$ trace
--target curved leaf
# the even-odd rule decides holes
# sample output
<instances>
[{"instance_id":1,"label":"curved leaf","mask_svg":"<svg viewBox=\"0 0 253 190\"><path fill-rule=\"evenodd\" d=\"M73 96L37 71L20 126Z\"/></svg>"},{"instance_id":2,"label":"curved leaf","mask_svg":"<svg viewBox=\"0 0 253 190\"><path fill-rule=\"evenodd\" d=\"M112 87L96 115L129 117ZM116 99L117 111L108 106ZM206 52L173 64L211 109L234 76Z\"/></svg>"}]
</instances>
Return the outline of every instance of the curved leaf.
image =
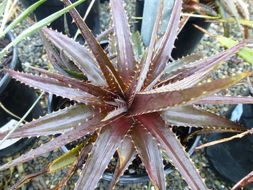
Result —
<instances>
[{"instance_id":1,"label":"curved leaf","mask_svg":"<svg viewBox=\"0 0 253 190\"><path fill-rule=\"evenodd\" d=\"M165 79L170 77L166 77L166 75L170 75L173 76L187 69L193 68L201 64L200 62L199 64L199 60L203 59L203 56L198 54L192 54L188 55L172 62L168 63L164 70L164 74L161 79L162 80L167 80Z\"/></svg>"},{"instance_id":2,"label":"curved leaf","mask_svg":"<svg viewBox=\"0 0 253 190\"><path fill-rule=\"evenodd\" d=\"M94 82L92 83L100 85L104 85L106 84L102 74L98 67L98 63L94 60L95 58L85 47L76 42L70 38L58 32L52 30L48 28L43 28L43 30L42 31L46 39L47 39L51 42L58 48L67 56L72 60L74 64L78 66L79 69L83 72L85 76L87 76L88 80Z\"/></svg>"},{"instance_id":3,"label":"curved leaf","mask_svg":"<svg viewBox=\"0 0 253 190\"><path fill-rule=\"evenodd\" d=\"M91 148L92 148L91 143L95 141L94 140L96 136L94 135L89 138L88 138L83 142L74 148L65 153L59 157L49 164L47 169L47 173L54 173L72 164L78 160L78 157L81 151L84 147L86 147L85 150L86 155L90 152Z\"/></svg>"},{"instance_id":4,"label":"curved leaf","mask_svg":"<svg viewBox=\"0 0 253 190\"><path fill-rule=\"evenodd\" d=\"M57 72L65 76L72 76L75 78L82 80L88 80L88 79L78 67L70 60L69 60L63 52L63 50L58 50L53 44L49 42L43 34L41 31L41 36L46 53L47 57L49 62Z\"/></svg>"},{"instance_id":5,"label":"curved leaf","mask_svg":"<svg viewBox=\"0 0 253 190\"><path fill-rule=\"evenodd\" d=\"M86 142L82 143L81 144L62 155L49 164L49 166L44 170L43 171L32 174L27 175L19 180L11 189L16 189L20 188L23 184L27 183L36 177L42 175L46 173L53 173L72 164L73 166L69 169L73 169L72 170L77 167L76 166L78 162L78 158L81 153L87 155L89 152L91 148L91 146L87 145L88 146L84 147L88 142L87 140Z\"/></svg>"}]
</instances>

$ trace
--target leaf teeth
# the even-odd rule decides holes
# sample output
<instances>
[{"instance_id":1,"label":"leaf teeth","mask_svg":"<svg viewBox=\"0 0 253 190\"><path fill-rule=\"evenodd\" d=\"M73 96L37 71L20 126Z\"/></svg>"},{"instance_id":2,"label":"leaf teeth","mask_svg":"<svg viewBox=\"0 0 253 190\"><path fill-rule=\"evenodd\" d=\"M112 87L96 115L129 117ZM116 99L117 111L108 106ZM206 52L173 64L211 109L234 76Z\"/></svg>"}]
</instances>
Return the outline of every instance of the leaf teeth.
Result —
<instances>
[{"instance_id":1,"label":"leaf teeth","mask_svg":"<svg viewBox=\"0 0 253 190\"><path fill-rule=\"evenodd\" d=\"M16 80L22 84L24 84L32 88L38 90L42 90L38 87L35 85L39 86L41 85L43 86L46 91L53 91L53 94L60 97L69 99L76 102L81 103L88 105L96 105L97 107L101 106L102 107L107 105L103 105L101 101L92 95L91 95L84 91L79 89L80 88L72 88L68 87L68 85L57 79L46 77L39 76L38 74L29 74L22 72L10 70L5 69L5 71L11 75ZM59 94L58 94L56 90L53 88L49 88L51 87L50 85L54 85L58 87L62 87L62 90L66 92L66 88L70 88L68 89L73 91L70 92L73 93L77 96L71 97L69 94L68 96L62 95L65 93ZM32 83L31 81L35 81L40 84L38 84L34 85L34 82ZM49 85L46 85L45 81L49 84ZM45 83L42 85L42 81Z\"/></svg>"}]
</instances>

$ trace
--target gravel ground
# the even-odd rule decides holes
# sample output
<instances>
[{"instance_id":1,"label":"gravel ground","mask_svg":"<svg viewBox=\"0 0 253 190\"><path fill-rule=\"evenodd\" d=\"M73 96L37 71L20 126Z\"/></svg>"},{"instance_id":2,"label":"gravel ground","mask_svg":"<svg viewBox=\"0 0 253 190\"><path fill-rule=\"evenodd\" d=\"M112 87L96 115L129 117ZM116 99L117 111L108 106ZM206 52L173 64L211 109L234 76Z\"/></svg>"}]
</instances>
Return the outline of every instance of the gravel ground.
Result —
<instances>
[{"instance_id":1,"label":"gravel ground","mask_svg":"<svg viewBox=\"0 0 253 190\"><path fill-rule=\"evenodd\" d=\"M48 163L63 153L60 150L45 154L33 160L6 171L0 172L0 190L6 190L10 188L5 184L11 180L16 181L26 174L37 172L46 167ZM44 68L48 68L45 53L42 47L42 43L38 33L21 42L18 46L19 55L21 62L25 65L35 65ZM192 156L193 161L200 171L201 176L205 179L206 183L210 189L217 190L227 190L231 188L233 184L218 176L207 161L204 150L197 150ZM36 190L49 189L58 183L62 179L65 174L66 170L62 170L54 174L49 174L38 177L31 182L23 186L22 190ZM219 78L222 76L228 76L238 71L247 71L251 70L251 65L244 63L239 57L234 57L232 61L229 61L223 64L220 69L211 76L213 78ZM195 51L196 53L200 53L204 55L210 55L223 50L215 41L206 35L205 35L201 42ZM167 189L172 190L187 190L189 189L186 184L181 178L179 173L175 170L172 173L166 176ZM135 190L153 189L149 182L147 183L143 183L126 185L118 184L118 189L126 190L137 189ZM218 106L204 106L207 110L223 115L229 110L229 106L220 105ZM242 84L232 88L229 91L221 93L233 94L235 95L244 93L247 89L247 85ZM108 7L105 3L101 16L102 20L102 25L105 29L109 22L110 22L107 13ZM209 31L215 34L221 34L222 30L220 24L212 24ZM20 26L15 29L15 33L18 34L30 24L26 21L20 24ZM67 190L73 189L77 176L74 176L64 189ZM126 1L128 12L134 12L133 4L134 0L128 0ZM41 137L34 146L34 148L48 141L49 137ZM235 25L231 35L236 38L241 38L239 30ZM99 190L103 190L107 189L108 182L102 180L97 189ZM19 155L1 160L0 163L6 162L19 156ZM31 70L26 67L23 69L28 72ZM46 108L46 100L43 103ZM201 143L206 140L201 140ZM232 62L238 63L236 65Z\"/></svg>"}]
</instances>

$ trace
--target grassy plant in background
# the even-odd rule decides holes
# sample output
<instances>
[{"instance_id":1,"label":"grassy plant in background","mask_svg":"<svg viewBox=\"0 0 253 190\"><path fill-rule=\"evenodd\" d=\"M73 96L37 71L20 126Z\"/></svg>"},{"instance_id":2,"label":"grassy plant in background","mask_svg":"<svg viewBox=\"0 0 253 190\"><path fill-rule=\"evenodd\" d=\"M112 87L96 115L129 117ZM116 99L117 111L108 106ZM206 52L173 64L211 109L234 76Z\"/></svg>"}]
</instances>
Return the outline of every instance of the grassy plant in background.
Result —
<instances>
[{"instance_id":1,"label":"grassy plant in background","mask_svg":"<svg viewBox=\"0 0 253 190\"><path fill-rule=\"evenodd\" d=\"M196 12L201 15L204 15L209 16L209 19L214 19L219 22L223 23L224 32L224 36L229 37L230 33L230 23L237 23L241 30L244 35L245 38L249 38L249 28L253 28L253 24L250 18L250 14L249 9L251 5L252 7L252 1L244 0L214 0L216 1L208 0L184 0L184 10L185 12L189 12L191 13Z\"/></svg>"},{"instance_id":2,"label":"grassy plant in background","mask_svg":"<svg viewBox=\"0 0 253 190\"><path fill-rule=\"evenodd\" d=\"M35 10L35 9L46 1L48 0L41 0L37 2L33 5L31 6L19 15L18 16L16 12L17 8L17 0L5 0L0 3L0 15L1 21L0 34L0 38L2 38L12 29L20 23ZM7 22L9 22L11 23L7 25ZM12 21L13 17L15 19Z\"/></svg>"},{"instance_id":3,"label":"grassy plant in background","mask_svg":"<svg viewBox=\"0 0 253 190\"><path fill-rule=\"evenodd\" d=\"M0 58L2 58L7 52L11 47L17 44L24 39L39 31L42 28L46 26L61 16L68 12L68 11L76 6L77 6L85 1L86 0L80 0L67 7L51 15L46 19L44 19L33 25L25 30L20 34L10 43L3 49L1 50L0 54ZM3 32L4 33L6 33L13 28L24 19L31 13L40 5L46 1L48 0L41 0L37 2L29 7L11 23ZM0 35L1 37L1 33Z\"/></svg>"},{"instance_id":4,"label":"grassy plant in background","mask_svg":"<svg viewBox=\"0 0 253 190\"><path fill-rule=\"evenodd\" d=\"M226 48L230 48L238 44L238 41L231 39L233 38L228 38L224 36L219 35L215 35L210 33L206 30L196 25L194 26L196 27L202 31L206 34L213 38L222 46ZM237 52L238 56L239 56L247 62L253 64L253 49L249 47L243 47Z\"/></svg>"},{"instance_id":5,"label":"grassy plant in background","mask_svg":"<svg viewBox=\"0 0 253 190\"><path fill-rule=\"evenodd\" d=\"M213 80L205 80L207 76L218 68L221 63L232 56L247 43L242 42L221 53L199 60L200 55L190 55L174 62L171 58L171 54L179 25L182 6L182 0L176 0L173 7L169 23L163 35L159 36L158 32L164 6L164 0L160 2L159 9L154 26L150 43L148 47L144 49L136 38L132 44L130 31L122 0L111 0L112 17L114 32L109 41L109 47L104 51L76 10L72 9L70 13L89 47L84 47L66 36L48 28L43 28L42 31L49 60L59 73L54 73L38 68L33 68L44 76L41 76L8 70L5 71L21 82L38 89L52 93L75 102L75 104L24 125L11 134L10 138L56 135L61 134L43 145L0 167L3 170L27 161L43 154L57 149L73 141L83 138L77 147L64 154L39 173L29 175L19 181L14 187L19 187L24 183L41 174L55 172L69 165L68 173L55 189L62 187L78 169L83 167L75 189L94 189L98 183L113 155L117 152L118 162L110 188L114 188L117 182L137 154L140 156L152 183L157 190L165 190L165 175L161 151L165 152L191 188L201 190L208 189L172 129L179 127L196 127L219 132L224 131L238 132L245 131L243 127L233 122L203 110L195 105L197 104L252 103L253 98L249 97L218 96L214 93L236 84L252 73L241 73L225 78ZM63 0L66 6L71 6L71 1ZM7 134L1 133L0 140ZM80 72L84 76L82 81L80 77ZM79 77L75 78L77 72Z\"/></svg>"}]
</instances>

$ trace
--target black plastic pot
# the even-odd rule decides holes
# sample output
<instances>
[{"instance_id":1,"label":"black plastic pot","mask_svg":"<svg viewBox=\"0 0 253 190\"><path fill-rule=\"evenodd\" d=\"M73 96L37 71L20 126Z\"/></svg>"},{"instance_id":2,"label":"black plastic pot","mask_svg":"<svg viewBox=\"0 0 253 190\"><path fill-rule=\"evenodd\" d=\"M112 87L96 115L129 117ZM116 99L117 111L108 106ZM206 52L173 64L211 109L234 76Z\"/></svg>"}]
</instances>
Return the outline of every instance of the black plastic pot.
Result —
<instances>
[{"instance_id":1,"label":"black plastic pot","mask_svg":"<svg viewBox=\"0 0 253 190\"><path fill-rule=\"evenodd\" d=\"M64 8L64 4L61 1L57 0L48 0L43 4L38 7L34 12L34 14L37 20L40 20ZM76 24L72 23L72 19L70 15L66 13L66 17L62 16L52 23L50 25L53 29L57 30L60 32L67 33L69 32L70 36L73 37L77 30ZM99 18L99 2L100 1L96 0L86 20L87 25L88 25L93 32L94 34L98 34L100 29ZM82 17L84 16L87 9L91 0L88 0L76 7L76 8ZM33 4L34 3L38 1L36 0L22 0L22 1L26 7ZM65 25L64 19L68 20L67 21L68 31L65 31L66 23ZM77 0L75 0L71 2L75 2Z\"/></svg>"},{"instance_id":2,"label":"black plastic pot","mask_svg":"<svg viewBox=\"0 0 253 190\"><path fill-rule=\"evenodd\" d=\"M236 183L245 176L253 170L253 135L248 135L241 138L233 140L216 145L208 147L206 149L207 158L215 170L219 174L226 179L234 183ZM243 104L245 105L238 104L228 117L232 120L238 121L249 130L253 127L253 104ZM208 135L208 141L211 141L229 137L236 134L226 133L222 133L218 134L214 134ZM253 184L246 186L246 187L251 189L253 188Z\"/></svg>"},{"instance_id":3,"label":"black plastic pot","mask_svg":"<svg viewBox=\"0 0 253 190\"><path fill-rule=\"evenodd\" d=\"M13 79L7 74L5 74L0 81L0 101L4 106L6 108L11 112L20 117L24 115L34 102L36 99L36 95L34 91L30 88L17 82ZM3 149L0 149L0 157L5 157L13 155L27 148L33 144L36 138L24 138L9 146ZM0 106L0 128L6 125L9 121L13 119L18 120L9 114ZM18 58L17 50L15 46L13 49L13 54L11 62L9 67L10 69L21 70L21 64ZM41 106L37 104L33 110L28 116L25 120L29 121L42 115L42 111ZM12 34L8 32L7 37L9 40L13 40L14 38Z\"/></svg>"},{"instance_id":4,"label":"black plastic pot","mask_svg":"<svg viewBox=\"0 0 253 190\"><path fill-rule=\"evenodd\" d=\"M54 95L49 95L48 98L48 112L50 113L66 106L66 103L69 104L69 100L61 98L62 97L57 97ZM140 183L148 182L149 180L147 173L143 173L145 174L135 175L124 175L120 177L119 183L123 184ZM196 136L195 138L190 139L187 145L190 145L185 149L187 150L189 155L192 155L194 151L196 146L197 146L200 139L200 136ZM113 177L113 173L109 173L105 172L102 178L103 179L107 181L111 181ZM167 164L165 167L165 174L169 174L170 173L174 170L172 165L171 164ZM69 145L67 145L62 147L61 148L63 152L66 152L71 149ZM192 131L188 131L188 129L187 128L186 134L190 133Z\"/></svg>"},{"instance_id":5,"label":"black plastic pot","mask_svg":"<svg viewBox=\"0 0 253 190\"><path fill-rule=\"evenodd\" d=\"M204 33L195 27L194 28L194 24L206 29L210 26L210 23L205 21L204 19L198 18L190 18L182 30L179 34L177 39L175 42L175 47L172 52L172 56L174 59L181 58L181 57L189 54L192 53L196 46L198 45L204 34Z\"/></svg>"}]
</instances>

